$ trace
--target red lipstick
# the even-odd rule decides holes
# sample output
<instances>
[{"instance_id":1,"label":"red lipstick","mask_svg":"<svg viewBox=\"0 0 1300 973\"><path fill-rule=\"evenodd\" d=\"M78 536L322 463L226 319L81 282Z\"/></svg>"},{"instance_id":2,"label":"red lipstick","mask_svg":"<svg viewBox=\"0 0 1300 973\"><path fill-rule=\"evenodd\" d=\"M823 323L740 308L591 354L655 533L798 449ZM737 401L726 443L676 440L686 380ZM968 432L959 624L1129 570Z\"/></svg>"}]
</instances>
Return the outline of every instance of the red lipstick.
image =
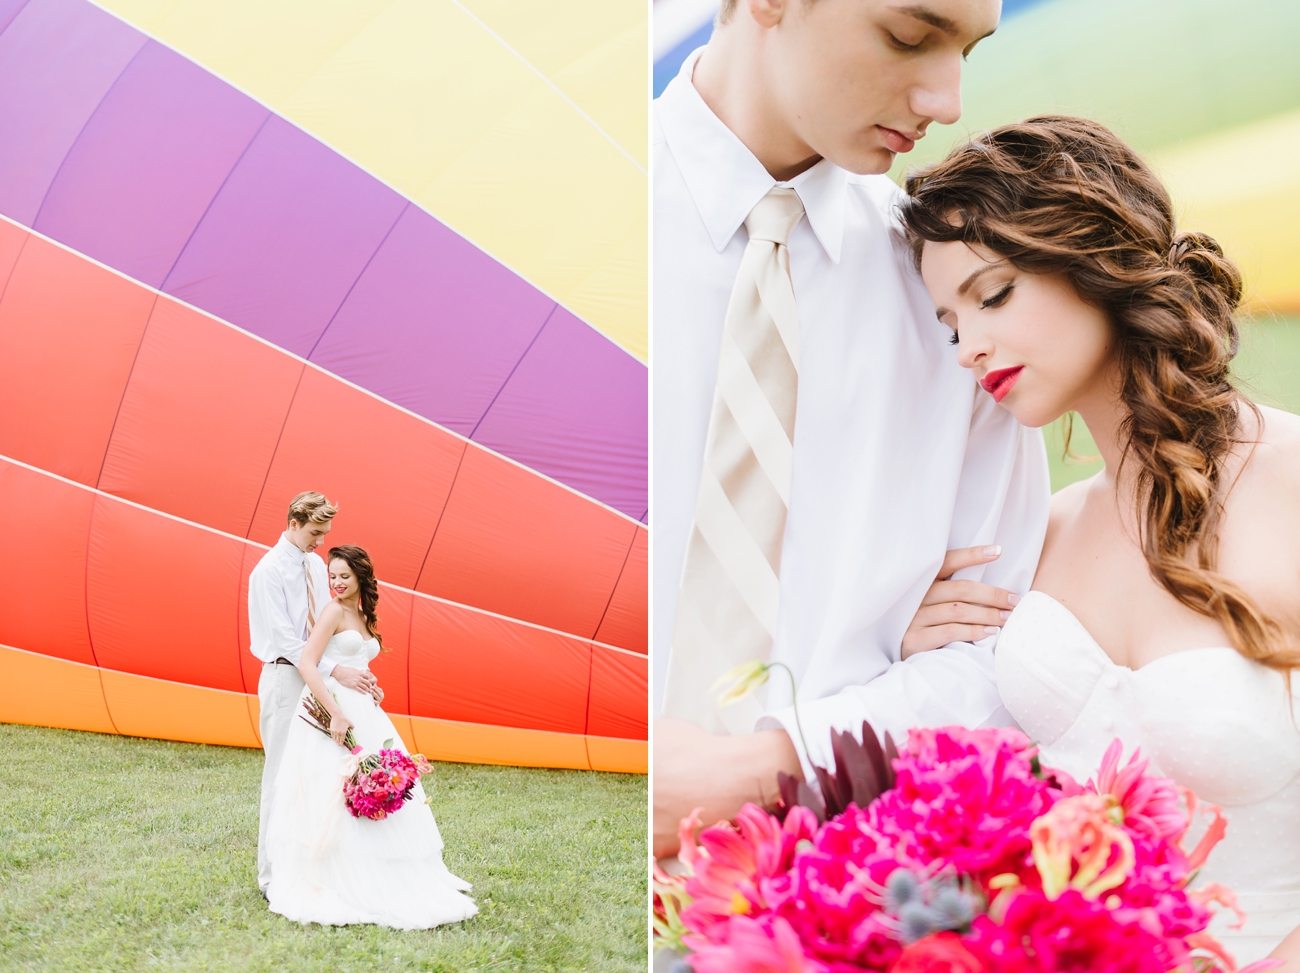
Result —
<instances>
[{"instance_id":1,"label":"red lipstick","mask_svg":"<svg viewBox=\"0 0 1300 973\"><path fill-rule=\"evenodd\" d=\"M1008 368L998 369L986 374L980 381L981 386L992 395L996 402L1001 402L1015 385L1024 366L1017 366Z\"/></svg>"}]
</instances>

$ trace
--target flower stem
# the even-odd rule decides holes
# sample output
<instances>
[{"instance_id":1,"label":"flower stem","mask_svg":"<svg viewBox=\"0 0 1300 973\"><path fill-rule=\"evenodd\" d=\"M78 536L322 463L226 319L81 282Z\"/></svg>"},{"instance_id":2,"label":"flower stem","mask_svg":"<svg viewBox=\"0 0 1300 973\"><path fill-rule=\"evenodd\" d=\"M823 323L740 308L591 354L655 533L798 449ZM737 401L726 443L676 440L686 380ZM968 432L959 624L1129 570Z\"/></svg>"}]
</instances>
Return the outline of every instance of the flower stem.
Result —
<instances>
[{"instance_id":1,"label":"flower stem","mask_svg":"<svg viewBox=\"0 0 1300 973\"><path fill-rule=\"evenodd\" d=\"M796 725L805 753L811 762L811 755L802 727L798 711L797 692L794 674L788 666L781 662L773 662L768 664L770 668L781 667L787 674L791 684L792 704Z\"/></svg>"}]
</instances>

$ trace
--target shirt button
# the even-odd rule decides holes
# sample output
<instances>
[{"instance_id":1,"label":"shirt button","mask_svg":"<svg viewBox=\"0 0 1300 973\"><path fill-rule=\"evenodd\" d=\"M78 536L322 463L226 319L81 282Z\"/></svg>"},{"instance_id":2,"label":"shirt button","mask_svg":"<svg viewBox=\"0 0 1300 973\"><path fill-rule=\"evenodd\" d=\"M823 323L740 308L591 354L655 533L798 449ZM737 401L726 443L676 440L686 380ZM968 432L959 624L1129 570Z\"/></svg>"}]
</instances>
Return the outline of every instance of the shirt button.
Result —
<instances>
[{"instance_id":1,"label":"shirt button","mask_svg":"<svg viewBox=\"0 0 1300 973\"><path fill-rule=\"evenodd\" d=\"M1104 675L1101 681L1101 685L1108 690L1113 690L1117 688L1119 684L1119 678L1115 673L1111 672Z\"/></svg>"}]
</instances>

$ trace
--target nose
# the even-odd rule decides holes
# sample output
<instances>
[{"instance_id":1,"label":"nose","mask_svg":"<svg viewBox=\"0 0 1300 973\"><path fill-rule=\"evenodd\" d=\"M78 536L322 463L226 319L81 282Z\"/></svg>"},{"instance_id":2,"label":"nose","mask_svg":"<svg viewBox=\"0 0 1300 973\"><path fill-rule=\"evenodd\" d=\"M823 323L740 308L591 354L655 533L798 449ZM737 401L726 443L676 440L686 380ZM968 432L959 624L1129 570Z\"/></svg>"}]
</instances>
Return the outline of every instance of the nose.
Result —
<instances>
[{"instance_id":1,"label":"nose","mask_svg":"<svg viewBox=\"0 0 1300 973\"><path fill-rule=\"evenodd\" d=\"M961 70L961 61L959 56L944 58L932 65L911 92L910 107L917 116L930 119L939 124L948 125L955 124L960 118L962 111L960 90Z\"/></svg>"},{"instance_id":2,"label":"nose","mask_svg":"<svg viewBox=\"0 0 1300 973\"><path fill-rule=\"evenodd\" d=\"M984 360L990 357L993 351L990 341L973 331L969 336L964 335L960 337L958 348L958 363L966 368L974 370L979 367Z\"/></svg>"}]
</instances>

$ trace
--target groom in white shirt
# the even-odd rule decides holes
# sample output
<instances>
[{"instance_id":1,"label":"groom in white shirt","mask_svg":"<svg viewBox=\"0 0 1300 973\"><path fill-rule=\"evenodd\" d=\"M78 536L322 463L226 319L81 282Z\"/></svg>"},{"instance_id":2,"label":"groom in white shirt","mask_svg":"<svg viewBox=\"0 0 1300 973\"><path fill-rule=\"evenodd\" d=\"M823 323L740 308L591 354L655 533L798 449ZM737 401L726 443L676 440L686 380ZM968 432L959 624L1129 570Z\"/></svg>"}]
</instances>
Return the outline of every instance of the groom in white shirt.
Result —
<instances>
[{"instance_id":1,"label":"groom in white shirt","mask_svg":"<svg viewBox=\"0 0 1300 973\"><path fill-rule=\"evenodd\" d=\"M653 629L655 669L654 788L656 854L674 852L676 821L701 804L706 823L734 815L744 801L772 804L778 770L810 777L812 761L830 767L830 729L859 730L863 719L898 736L911 725L1010 723L993 681L992 645L1002 620L1031 582L1047 520L1049 489L1042 439L999 409L960 365L896 230L894 210L902 193L883 173L935 122L951 124L960 116L960 60L998 25L1000 0L725 0L710 44L687 59L654 108ZM778 672L765 696L719 712L709 687L730 666L755 658L786 663L796 675L807 753L796 730L789 689Z\"/></svg>"},{"instance_id":2,"label":"groom in white shirt","mask_svg":"<svg viewBox=\"0 0 1300 973\"><path fill-rule=\"evenodd\" d=\"M319 613L331 600L326 563L314 551L323 543L338 508L319 493L309 491L298 494L289 505L286 531L254 568L249 577L248 605L251 652L264 664L259 682L260 731L265 757L262 779L258 847L258 884L264 895L271 879L265 848L265 834L274 795L274 784L291 721L295 717L304 682L297 668L305 643ZM372 673L322 661L318 667L323 677L331 676L347 687L383 698Z\"/></svg>"}]
</instances>

